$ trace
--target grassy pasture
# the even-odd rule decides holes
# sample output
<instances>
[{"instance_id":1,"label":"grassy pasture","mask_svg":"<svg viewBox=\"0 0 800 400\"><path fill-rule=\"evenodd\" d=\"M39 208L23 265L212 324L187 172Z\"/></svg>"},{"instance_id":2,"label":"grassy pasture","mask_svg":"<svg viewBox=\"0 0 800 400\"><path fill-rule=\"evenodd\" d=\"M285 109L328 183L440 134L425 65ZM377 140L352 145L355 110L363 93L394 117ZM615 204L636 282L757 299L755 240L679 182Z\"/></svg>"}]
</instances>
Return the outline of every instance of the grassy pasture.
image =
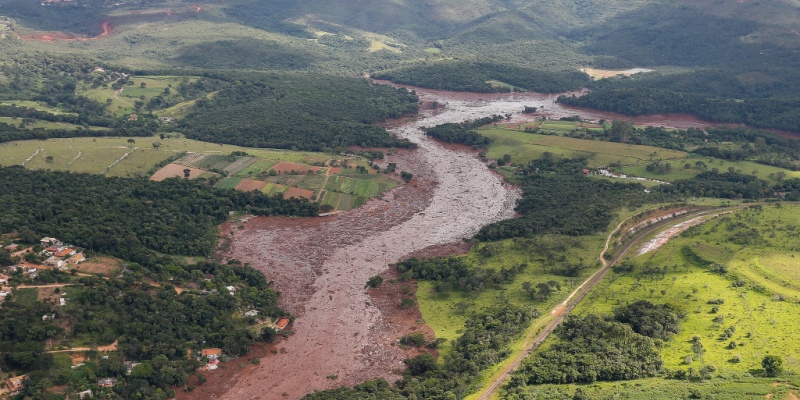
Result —
<instances>
[{"instance_id":1,"label":"grassy pasture","mask_svg":"<svg viewBox=\"0 0 800 400\"><path fill-rule=\"evenodd\" d=\"M704 171L695 166L696 161L701 161L707 164L707 171L716 168L721 172L726 172L731 167L743 173L756 176L761 179L771 182L776 182L768 175L778 172L784 172L787 178L800 177L800 171L792 171L777 167L761 164L751 161L740 161L738 162L711 158L694 155L687 155L686 160L679 160L671 161L672 167L671 171L663 174L652 172L646 170L646 164L624 166L621 170L627 174L655 179L670 181L681 179L688 179ZM686 163L691 165L690 169L683 168Z\"/></svg>"},{"instance_id":2,"label":"grassy pasture","mask_svg":"<svg viewBox=\"0 0 800 400\"><path fill-rule=\"evenodd\" d=\"M494 140L487 151L488 158L499 159L505 154L511 155L513 163L525 164L531 160L541 157L544 152L549 152L558 157L586 157L591 167L607 166L612 163L622 164L621 172L629 175L667 181L691 178L704 171L716 168L723 173L731 167L746 174L752 174L760 178L775 183L770 174L784 172L787 178L800 177L800 171L790 171L782 168L759 164L751 161L736 162L693 155L685 152L654 147L602 141L571 138L562 136L528 133L512 127L494 126L480 129L479 133ZM663 173L647 171L647 165L658 160L671 163L671 171ZM576 123L569 121L548 121L544 124L566 129L564 133L574 129ZM700 169L694 164L699 161L706 163L707 169ZM688 163L690 168L683 168Z\"/></svg>"},{"instance_id":3,"label":"grassy pasture","mask_svg":"<svg viewBox=\"0 0 800 400\"><path fill-rule=\"evenodd\" d=\"M101 138L80 138L50 139L43 141L19 141L0 144L0 165L4 166L21 164L39 149L43 149L25 166L36 169L68 170L78 172L101 173L112 163L130 150L126 137L103 137ZM144 175L156 164L176 154L186 151L214 155L229 154L233 151L243 151L255 157L308 164L327 161L332 157L322 153L300 152L285 150L258 149L227 145L214 144L182 138L160 139L156 137L136 137L134 146L140 148L105 173L114 176L131 176ZM155 142L161 142L161 147L157 150L151 145ZM53 155L53 162L46 161L47 155ZM75 159L80 152L80 157Z\"/></svg>"},{"instance_id":4,"label":"grassy pasture","mask_svg":"<svg viewBox=\"0 0 800 400\"><path fill-rule=\"evenodd\" d=\"M619 382L598 382L590 384L552 385L546 385L530 386L526 388L527 399L539 400L560 399L571 399L578 387L585 393L586 398L597 399L661 400L668 400L694 398L753 400L773 399L778 400L791 400L795 399L790 393L797 395L800 391L795 383L783 384L776 384L775 379L750 377L745 374L734 373L714 378L710 381L700 382L683 381L659 378L653 378Z\"/></svg>"},{"instance_id":5,"label":"grassy pasture","mask_svg":"<svg viewBox=\"0 0 800 400\"><path fill-rule=\"evenodd\" d=\"M539 158L546 151L562 157L586 157L592 167L606 166L614 162L620 162L624 165L637 165L641 163L649 163L651 159L682 159L686 157L685 152L664 149L648 146L631 145L620 143L578 139L552 135L541 135L503 127L492 127L479 130L480 133L494 140L488 149L487 156L494 159L500 158L505 154L510 154L514 163L526 163L533 159Z\"/></svg>"},{"instance_id":6,"label":"grassy pasture","mask_svg":"<svg viewBox=\"0 0 800 400\"><path fill-rule=\"evenodd\" d=\"M142 77L134 77L130 79L131 84L124 86L120 92L109 87L102 87L92 88L85 85L78 89L77 93L107 105L106 108L110 111L119 115L130 113L135 111L135 101L142 101L146 104L152 98L162 94L166 88L171 87L172 92L169 96L178 96L177 87L181 82L187 80L191 81L197 78L188 77L150 76L144 76ZM185 106L181 103L159 114L162 116L174 116L186 111ZM146 84L144 88L140 87L142 83Z\"/></svg>"},{"instance_id":7,"label":"grassy pasture","mask_svg":"<svg viewBox=\"0 0 800 400\"><path fill-rule=\"evenodd\" d=\"M636 257L637 263L668 268L664 274L638 276L634 273L611 274L598 285L574 311L579 314L610 314L613 308L641 299L657 303L678 304L687 314L681 325L681 332L665 344L662 354L667 369L694 367L696 371L703 363L713 363L721 373L749 373L760 370L760 361L767 353L783 356L785 368L795 372L800 371L800 344L796 339L797 317L800 313L800 290L796 288L797 262L793 261L800 252L794 229L800 222L797 205L777 207L765 206L763 212L745 211L712 220L673 239L659 250ZM729 277L692 264L682 253L683 246L690 248L706 260L728 266ZM692 356L691 341L695 335L700 336L705 351L701 358L694 356L689 365L687 356ZM741 239L753 227L761 238L742 245ZM734 337L722 339L721 333L730 326L736 326ZM744 280L745 286L736 287L733 276ZM710 305L708 300L722 299L724 304ZM743 357L740 363L731 362L735 355ZM736 343L736 348L728 348L731 341ZM782 295L788 301L779 301Z\"/></svg>"}]
</instances>

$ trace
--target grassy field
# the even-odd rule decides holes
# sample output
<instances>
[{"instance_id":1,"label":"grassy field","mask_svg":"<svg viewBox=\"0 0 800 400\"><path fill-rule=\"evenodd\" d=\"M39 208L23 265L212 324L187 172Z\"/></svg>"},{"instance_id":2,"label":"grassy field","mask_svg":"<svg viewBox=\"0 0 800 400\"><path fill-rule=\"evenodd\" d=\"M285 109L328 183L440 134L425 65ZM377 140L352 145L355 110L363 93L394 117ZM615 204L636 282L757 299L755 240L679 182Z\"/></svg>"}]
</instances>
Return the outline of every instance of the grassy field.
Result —
<instances>
[{"instance_id":1,"label":"grassy field","mask_svg":"<svg viewBox=\"0 0 800 400\"><path fill-rule=\"evenodd\" d=\"M38 150L43 149L25 165L35 169L67 170L79 172L102 173L104 169L131 149L126 137L105 137L103 138L83 138L51 139L44 141L24 141L10 142L0 145L0 165L4 166L21 164ZM228 145L213 144L183 138L161 139L154 137L141 138L137 137L133 146L139 148L105 173L109 176L143 176L156 164L181 152L189 151L214 155L229 154L234 151L243 151L255 157L309 164L319 162L324 162L335 156L322 153L300 152L285 150L257 149ZM161 142L159 150L153 147L153 142ZM47 161L47 156L53 156L52 162Z\"/></svg>"},{"instance_id":2,"label":"grassy field","mask_svg":"<svg viewBox=\"0 0 800 400\"><path fill-rule=\"evenodd\" d=\"M664 149L648 146L631 145L620 143L578 139L552 135L543 135L525 132L517 129L501 127L491 127L478 130L481 134L494 140L488 150L487 157L495 159L500 158L505 154L510 154L513 163L526 163L533 159L539 158L545 152L550 152L557 156L568 157L586 157L592 167L606 166L615 162L619 162L624 165L635 165L657 159L670 160L682 159L686 157L685 152Z\"/></svg>"},{"instance_id":3,"label":"grassy field","mask_svg":"<svg viewBox=\"0 0 800 400\"><path fill-rule=\"evenodd\" d=\"M570 293L574 286L580 283L583 277L594 271L600 263L596 260L605 240L604 234L578 238L559 236L547 236L530 239L508 240L475 246L465 258L472 265L499 270L503 267L509 268L524 263L528 264L526 270L516 276L512 283L496 288L488 288L476 294L470 293L452 292L445 297L434 291L435 282L419 281L417 298L423 319L436 332L436 337L451 340L460 336L463 326L471 311L480 309L495 303L508 301L515 304L538 308L545 317L554 306ZM584 262L587 268L583 270L581 277L569 278L555 274L552 268L547 268L544 254L531 251L533 241L542 248L546 248L564 255L563 261L556 261L556 265L565 262ZM533 285L554 280L561 284L561 289L545 302L538 302L530 299L522 288L523 282L530 281ZM440 352L446 353L451 350L447 343L440 348ZM489 251L481 249L489 245Z\"/></svg>"},{"instance_id":4,"label":"grassy field","mask_svg":"<svg viewBox=\"0 0 800 400\"><path fill-rule=\"evenodd\" d=\"M799 392L796 382L782 383L776 384L775 379L750 377L746 374L726 374L704 382L683 381L659 378L654 378L623 382L598 382L586 385L543 385L527 387L525 393L530 400L572 399L576 390L580 389L585 394L584 398L597 399L661 400L668 400L694 398L709 399L761 400L765 399L786 400L794 400Z\"/></svg>"},{"instance_id":5,"label":"grassy field","mask_svg":"<svg viewBox=\"0 0 800 400\"><path fill-rule=\"evenodd\" d=\"M769 354L781 355L786 368L795 372L800 371L800 343L796 339L797 316L800 312L800 290L796 289L797 263L792 261L800 250L794 231L800 222L800 206L792 205L775 206L770 204L760 212L752 210L718 218L692 229L672 240L660 249L634 258L637 264L668 268L663 272L652 275L631 273L611 274L593 290L574 312L578 314L596 313L603 315L611 314L613 308L641 299L677 305L685 311L686 317L681 324L681 332L665 344L662 353L666 368L671 370L692 367L696 370L704 364L714 363L720 374L758 372L762 358ZM727 266L729 275L723 275L693 264L683 252L688 247L705 260ZM691 339L699 335L705 351L702 357L692 356ZM731 326L735 327L735 334L727 339L721 335ZM711 305L709 301L720 299L722 304ZM741 356L741 362L732 362L736 356ZM731 341L736 344L735 348L729 348Z\"/></svg>"},{"instance_id":6,"label":"grassy field","mask_svg":"<svg viewBox=\"0 0 800 400\"><path fill-rule=\"evenodd\" d=\"M579 139L553 135L545 135L525 132L515 127L492 126L479 129L481 134L494 140L486 153L489 158L498 159L507 154L511 155L512 163L524 164L533 159L540 158L544 152L549 152L558 157L586 157L591 167L605 167L613 163L621 164L620 171L629 175L665 181L672 181L691 178L704 171L715 168L724 173L730 168L774 183L776 181L769 175L779 172L784 172L787 178L800 177L800 171L792 171L781 168L759 164L751 161L743 161L737 162L698 156L684 152L654 147L603 141ZM660 173L646 170L647 165L658 160L671 163L670 172ZM564 121L547 121L544 126L561 127L564 133L575 128L576 122ZM702 169L695 166L698 161L704 162L708 168ZM685 164L690 164L690 168L685 168Z\"/></svg>"},{"instance_id":7,"label":"grassy field","mask_svg":"<svg viewBox=\"0 0 800 400\"><path fill-rule=\"evenodd\" d=\"M135 101L142 101L145 105L154 97L161 95L168 97L180 96L176 88L182 82L189 82L197 78L191 77L147 76L130 78L131 84L125 86L120 90L115 90L110 87L100 87L92 88L84 85L78 89L77 93L107 105L106 109L118 115L128 114L135 111ZM182 103L172 107L170 111L164 111L162 116L170 116L177 115L186 109ZM170 88L170 95L164 95L165 88Z\"/></svg>"}]
</instances>

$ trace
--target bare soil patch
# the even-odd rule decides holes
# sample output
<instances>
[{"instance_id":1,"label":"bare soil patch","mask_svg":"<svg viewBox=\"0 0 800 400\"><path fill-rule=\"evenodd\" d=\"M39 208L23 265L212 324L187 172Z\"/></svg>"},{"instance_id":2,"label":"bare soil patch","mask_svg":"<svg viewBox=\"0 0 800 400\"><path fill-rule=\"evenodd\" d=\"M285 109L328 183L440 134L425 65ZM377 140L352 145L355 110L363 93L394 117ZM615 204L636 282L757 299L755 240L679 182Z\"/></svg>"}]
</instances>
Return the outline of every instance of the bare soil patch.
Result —
<instances>
[{"instance_id":1,"label":"bare soil patch","mask_svg":"<svg viewBox=\"0 0 800 400\"><path fill-rule=\"evenodd\" d=\"M189 179L193 179L198 177L207 171L203 171L205 170L180 165L176 164L168 164L150 177L150 180L158 181L162 181L166 179L176 177L183 178L185 174L184 170L188 169L190 170Z\"/></svg>"},{"instance_id":2,"label":"bare soil patch","mask_svg":"<svg viewBox=\"0 0 800 400\"><path fill-rule=\"evenodd\" d=\"M75 269L83 273L94 274L99 274L105 276L112 276L118 274L120 271L120 264L118 260L108 257L94 257L76 266Z\"/></svg>"},{"instance_id":3,"label":"bare soil patch","mask_svg":"<svg viewBox=\"0 0 800 400\"><path fill-rule=\"evenodd\" d=\"M294 197L295 198L305 198L311 200L312 196L314 195L314 191L293 187L289 187L284 194L284 198L287 199Z\"/></svg>"},{"instance_id":4,"label":"bare soil patch","mask_svg":"<svg viewBox=\"0 0 800 400\"><path fill-rule=\"evenodd\" d=\"M254 191L261 191L267 184L266 182L249 179L245 179L236 185L234 189L245 192Z\"/></svg>"}]
</instances>

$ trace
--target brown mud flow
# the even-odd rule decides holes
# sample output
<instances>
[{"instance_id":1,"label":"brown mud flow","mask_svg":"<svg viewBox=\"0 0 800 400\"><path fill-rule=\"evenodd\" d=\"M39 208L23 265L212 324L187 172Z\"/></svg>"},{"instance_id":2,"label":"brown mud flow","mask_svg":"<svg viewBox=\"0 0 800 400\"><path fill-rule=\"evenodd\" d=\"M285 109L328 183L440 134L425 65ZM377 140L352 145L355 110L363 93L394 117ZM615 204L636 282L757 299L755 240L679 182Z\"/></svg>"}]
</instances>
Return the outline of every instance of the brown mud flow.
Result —
<instances>
[{"instance_id":1,"label":"brown mud flow","mask_svg":"<svg viewBox=\"0 0 800 400\"><path fill-rule=\"evenodd\" d=\"M232 236L231 247L226 256L247 262L264 273L281 293L281 305L297 316L294 326L296 333L278 345L282 350L263 359L259 365L232 379L211 387L205 385L192 393L194 398L263 399L280 398L295 399L315 390L354 384L378 377L394 381L402 370L407 353L390 344L400 336L419 327L399 309L400 297L396 299L397 307L387 306L387 300L375 301L364 288L369 277L385 272L390 264L417 252L470 237L484 225L514 216L513 208L520 191L507 185L472 154L451 146L443 146L425 137L420 128L448 122L458 122L498 114L513 113L510 122L526 122L536 117L519 114L524 106L544 107L544 113L552 118L578 114L587 119L614 119L614 114L585 111L561 106L553 102L558 95L527 93L485 94L446 92L415 88L425 104L439 103L439 108L423 107L423 117L418 120L405 120L393 125L390 130L419 144L417 151L400 151L383 162L397 162L398 169L412 172L415 176L411 184L398 187L358 209L330 217L309 219L285 218L255 218L241 225L225 225L222 234ZM711 125L687 116L650 116L634 122L672 127L706 126Z\"/></svg>"},{"instance_id":2,"label":"brown mud flow","mask_svg":"<svg viewBox=\"0 0 800 400\"><path fill-rule=\"evenodd\" d=\"M386 271L389 265L414 252L472 237L483 225L511 217L519 191L504 183L473 155L444 147L425 137L419 128L449 122L456 122L513 110L489 101L481 106L454 104L434 115L431 111L418 121L406 121L391 130L420 144L418 151L398 152L390 161L397 163L398 169L412 172L415 176L411 184L398 187L358 209L331 217L310 219L284 218L255 218L241 226L235 224L224 227L223 234L233 236L228 256L250 263L264 273L281 293L281 305L298 316L293 326L296 333L278 345L286 351L262 359L261 364L235 382L223 383L217 395L231 399L299 398L307 393L336 386L356 384L368 379L383 377L391 381L399 378L407 352L389 344L416 327L416 321L397 315L417 311L399 309L401 297L396 297L396 308L377 305L364 288L368 278ZM202 391L196 390L193 394L202 397Z\"/></svg>"}]
</instances>

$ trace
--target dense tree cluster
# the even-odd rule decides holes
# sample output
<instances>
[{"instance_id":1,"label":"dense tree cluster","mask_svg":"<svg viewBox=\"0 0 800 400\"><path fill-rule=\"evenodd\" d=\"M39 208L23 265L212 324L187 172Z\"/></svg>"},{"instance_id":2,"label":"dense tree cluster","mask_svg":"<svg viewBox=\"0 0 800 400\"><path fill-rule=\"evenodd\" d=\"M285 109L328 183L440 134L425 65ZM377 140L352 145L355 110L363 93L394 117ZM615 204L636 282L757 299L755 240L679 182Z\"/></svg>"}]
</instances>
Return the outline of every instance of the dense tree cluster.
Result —
<instances>
[{"instance_id":1,"label":"dense tree cluster","mask_svg":"<svg viewBox=\"0 0 800 400\"><path fill-rule=\"evenodd\" d=\"M477 128L500 120L503 118L497 114L491 117L485 117L480 119L458 123L446 123L425 129L425 134L432 137L447 143L456 143L474 146L486 146L491 142L490 139L473 130Z\"/></svg>"},{"instance_id":2,"label":"dense tree cluster","mask_svg":"<svg viewBox=\"0 0 800 400\"><path fill-rule=\"evenodd\" d=\"M651 338L634 332L630 326L619 322L605 320L594 315L584 317L570 316L555 331L559 341L525 360L520 368L514 374L509 384L509 390L527 385L547 383L567 383L603 381L626 380L655 376L661 369L663 364L655 341Z\"/></svg>"},{"instance_id":3,"label":"dense tree cluster","mask_svg":"<svg viewBox=\"0 0 800 400\"><path fill-rule=\"evenodd\" d=\"M226 220L229 210L241 210L260 215L292 215L309 216L318 214L318 206L305 200L292 199L286 200L279 196L271 197L259 192L244 192L216 189L199 182L175 178L160 182L137 179L109 178L96 175L59 172L32 171L17 167L0 168L0 209L4 210L0 218L0 231L7 232L25 227L42 236L55 236L63 240L95 251L108 253L127 259L140 260L149 249L169 254L208 255L216 243L217 225Z\"/></svg>"},{"instance_id":4,"label":"dense tree cluster","mask_svg":"<svg viewBox=\"0 0 800 400\"><path fill-rule=\"evenodd\" d=\"M640 300L623 307L614 310L614 318L618 321L630 325L634 332L646 336L656 339L666 340L679 332L679 322L684 316L684 314L671 305L665 304L658 305L645 300Z\"/></svg>"},{"instance_id":5,"label":"dense tree cluster","mask_svg":"<svg viewBox=\"0 0 800 400\"><path fill-rule=\"evenodd\" d=\"M734 199L760 199L771 196L775 190L764 181L754 176L735 171L720 172L715 170L702 172L693 178L675 181L672 185L665 185L659 186L659 190L665 193L684 194L701 197L701 196Z\"/></svg>"},{"instance_id":6,"label":"dense tree cluster","mask_svg":"<svg viewBox=\"0 0 800 400\"><path fill-rule=\"evenodd\" d=\"M319 151L324 149L350 146L401 147L414 147L411 142L392 137L385 129L371 125L389 118L395 118L418 111L417 97L403 89L397 89L382 85L371 85L366 80L328 76L283 73L279 74L231 74L217 77L232 81L232 86L218 92L213 98L197 100L193 110L180 124L180 128L189 138L254 147L291 148Z\"/></svg>"},{"instance_id":7,"label":"dense tree cluster","mask_svg":"<svg viewBox=\"0 0 800 400\"><path fill-rule=\"evenodd\" d=\"M606 180L594 179L581 175L581 169L586 168L586 160L566 159L557 160L547 155L543 158L534 160L519 171L523 174L523 197L518 203L516 209L522 216L518 218L499 222L482 228L476 236L479 240L494 240L513 237L526 236L542 233L554 233L570 235L587 235L605 229L613 218L615 209L622 206L641 204L665 199L665 193L646 193L640 184L614 182Z\"/></svg>"},{"instance_id":8,"label":"dense tree cluster","mask_svg":"<svg viewBox=\"0 0 800 400\"><path fill-rule=\"evenodd\" d=\"M503 267L499 270L488 268L471 267L462 257L437 257L424 260L410 258L399 262L396 267L399 272L415 279L431 281L435 282L435 290L440 293L446 293L452 290L457 290L465 292L478 292L486 288L505 283L510 283L518 273L523 272L528 265L522 264L509 268Z\"/></svg>"},{"instance_id":9,"label":"dense tree cluster","mask_svg":"<svg viewBox=\"0 0 800 400\"><path fill-rule=\"evenodd\" d=\"M494 85L489 81L498 81L524 90L547 93L555 93L578 89L587 84L589 80L587 75L578 71L567 71L559 72L540 70L524 67L491 63L456 61L436 61L409 65L396 69L384 71L374 74L376 79L386 79L398 83L440 90L446 90L480 92L510 92L513 88L502 85Z\"/></svg>"}]
</instances>

